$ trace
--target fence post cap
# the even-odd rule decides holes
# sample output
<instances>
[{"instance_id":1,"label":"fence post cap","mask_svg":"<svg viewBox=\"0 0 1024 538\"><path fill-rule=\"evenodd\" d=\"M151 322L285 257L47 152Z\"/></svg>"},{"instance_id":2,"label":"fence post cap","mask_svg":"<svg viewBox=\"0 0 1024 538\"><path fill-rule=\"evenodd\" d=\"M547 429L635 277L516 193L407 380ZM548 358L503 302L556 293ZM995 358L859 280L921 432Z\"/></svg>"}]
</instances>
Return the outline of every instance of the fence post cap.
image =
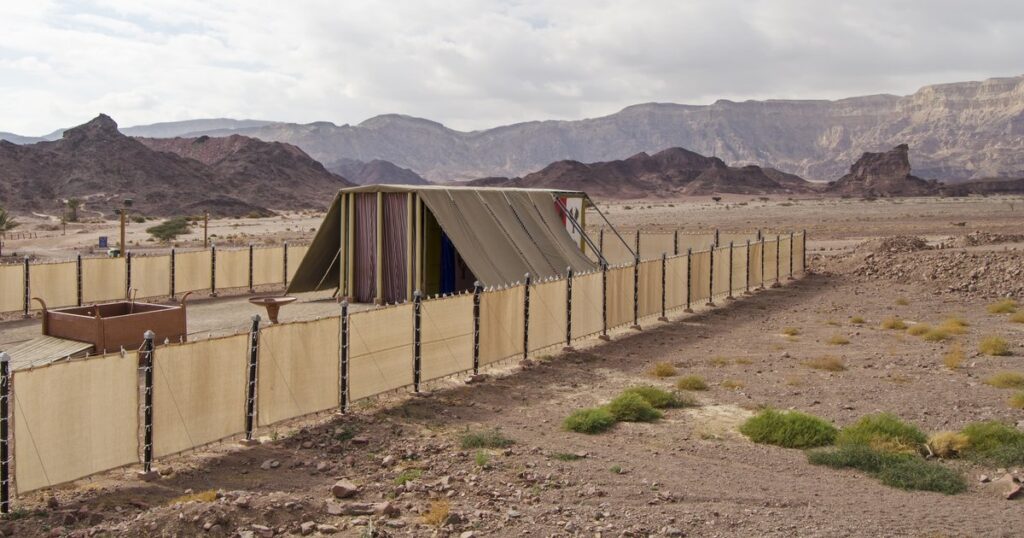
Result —
<instances>
[{"instance_id":1,"label":"fence post cap","mask_svg":"<svg viewBox=\"0 0 1024 538\"><path fill-rule=\"evenodd\" d=\"M482 286L482 284L479 280L475 280L474 283L474 287L477 288L481 288Z\"/></svg>"},{"instance_id":2,"label":"fence post cap","mask_svg":"<svg viewBox=\"0 0 1024 538\"><path fill-rule=\"evenodd\" d=\"M0 352L0 363L9 363L11 359L10 355L6 352Z\"/></svg>"},{"instance_id":3,"label":"fence post cap","mask_svg":"<svg viewBox=\"0 0 1024 538\"><path fill-rule=\"evenodd\" d=\"M256 314L251 317L251 321L259 323L257 322L261 321L261 316L258 314Z\"/></svg>"},{"instance_id":4,"label":"fence post cap","mask_svg":"<svg viewBox=\"0 0 1024 538\"><path fill-rule=\"evenodd\" d=\"M417 291L414 291L413 296L414 298L418 299L422 298L423 293L419 290L415 290Z\"/></svg>"},{"instance_id":5,"label":"fence post cap","mask_svg":"<svg viewBox=\"0 0 1024 538\"><path fill-rule=\"evenodd\" d=\"M340 306L344 308L349 306L349 301L348 303L347 299L343 299L340 303Z\"/></svg>"},{"instance_id":6,"label":"fence post cap","mask_svg":"<svg viewBox=\"0 0 1024 538\"><path fill-rule=\"evenodd\" d=\"M144 339L148 340L152 340L155 336L155 335L154 331L150 330L146 330L144 333Z\"/></svg>"}]
</instances>

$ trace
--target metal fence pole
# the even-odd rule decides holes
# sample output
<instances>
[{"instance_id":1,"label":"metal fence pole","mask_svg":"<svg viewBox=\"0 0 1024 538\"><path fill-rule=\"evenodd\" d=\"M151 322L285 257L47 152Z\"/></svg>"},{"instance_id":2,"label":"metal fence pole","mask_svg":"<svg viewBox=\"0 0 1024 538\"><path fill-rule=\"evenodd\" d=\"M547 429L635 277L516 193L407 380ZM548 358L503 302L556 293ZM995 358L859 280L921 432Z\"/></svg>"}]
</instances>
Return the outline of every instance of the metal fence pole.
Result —
<instances>
[{"instance_id":1,"label":"metal fence pole","mask_svg":"<svg viewBox=\"0 0 1024 538\"><path fill-rule=\"evenodd\" d=\"M250 241L249 245L248 256L249 261L248 276L248 284L250 293L254 293L254 246Z\"/></svg>"},{"instance_id":2,"label":"metal fence pole","mask_svg":"<svg viewBox=\"0 0 1024 538\"><path fill-rule=\"evenodd\" d=\"M23 307L23 318L30 318L30 268L29 257L25 255L23 262L24 266Z\"/></svg>"},{"instance_id":3,"label":"metal fence pole","mask_svg":"<svg viewBox=\"0 0 1024 538\"><path fill-rule=\"evenodd\" d=\"M288 243L284 241L283 246L283 283L286 287L288 283Z\"/></svg>"},{"instance_id":4,"label":"metal fence pole","mask_svg":"<svg viewBox=\"0 0 1024 538\"><path fill-rule=\"evenodd\" d=\"M714 262L715 254L715 246L712 246L709 251L710 252L709 273L709 289L708 287L709 295L708 300L705 306L715 306L714 299L714 284L715 266ZM716 231L716 246L717 244L717 229Z\"/></svg>"},{"instance_id":5,"label":"metal fence pole","mask_svg":"<svg viewBox=\"0 0 1024 538\"><path fill-rule=\"evenodd\" d=\"M716 227L714 234L714 247L718 247L720 244L720 230Z\"/></svg>"},{"instance_id":6,"label":"metal fence pole","mask_svg":"<svg viewBox=\"0 0 1024 538\"><path fill-rule=\"evenodd\" d=\"M572 266L567 268L566 287L566 342L563 351L572 351L572 312L573 290L573 277L574 275Z\"/></svg>"},{"instance_id":7,"label":"metal fence pole","mask_svg":"<svg viewBox=\"0 0 1024 538\"><path fill-rule=\"evenodd\" d=\"M210 297L217 297L216 278L216 248L215 244L210 246L211 254L211 290Z\"/></svg>"},{"instance_id":8,"label":"metal fence pole","mask_svg":"<svg viewBox=\"0 0 1024 538\"><path fill-rule=\"evenodd\" d=\"M679 230L675 229L673 233L673 239L674 243L673 247L675 256L679 256Z\"/></svg>"},{"instance_id":9,"label":"metal fence pole","mask_svg":"<svg viewBox=\"0 0 1024 538\"><path fill-rule=\"evenodd\" d=\"M635 233L635 258L639 259L640 253L641 233L639 229Z\"/></svg>"},{"instance_id":10,"label":"metal fence pole","mask_svg":"<svg viewBox=\"0 0 1024 538\"><path fill-rule=\"evenodd\" d=\"M350 343L349 312L349 304L347 300L342 300L340 304L341 308L341 321L340 350L341 354L340 361L340 410L343 414L348 412L350 395L349 390L349 375L350 371L349 364Z\"/></svg>"},{"instance_id":11,"label":"metal fence pole","mask_svg":"<svg viewBox=\"0 0 1024 538\"><path fill-rule=\"evenodd\" d=\"M248 373L245 427L245 443L251 443L253 439L253 434L255 426L257 387L260 322L260 315L255 315L251 317L252 322L250 332L250 341L248 363Z\"/></svg>"},{"instance_id":12,"label":"metal fence pole","mask_svg":"<svg viewBox=\"0 0 1024 538\"><path fill-rule=\"evenodd\" d=\"M776 268L775 283L772 287L776 287L780 286L780 271L781 267L780 254L780 240L781 236L777 234L776 239Z\"/></svg>"},{"instance_id":13,"label":"metal fence pole","mask_svg":"<svg viewBox=\"0 0 1024 538\"><path fill-rule=\"evenodd\" d=\"M5 352L0 352L0 513L5 514L10 513L10 475L9 426L10 362L10 356Z\"/></svg>"},{"instance_id":14,"label":"metal fence pole","mask_svg":"<svg viewBox=\"0 0 1024 538\"><path fill-rule=\"evenodd\" d=\"M602 255L603 257L604 247L604 228L599 229L599 248L601 256L599 256L599 259Z\"/></svg>"},{"instance_id":15,"label":"metal fence pole","mask_svg":"<svg viewBox=\"0 0 1024 538\"><path fill-rule=\"evenodd\" d=\"M421 366L421 316L422 296L421 292L417 290L413 296L413 312L414 334L413 351L414 367L413 378L414 392L420 392Z\"/></svg>"},{"instance_id":16,"label":"metal fence pole","mask_svg":"<svg viewBox=\"0 0 1024 538\"><path fill-rule=\"evenodd\" d=\"M524 303L524 317L523 340L523 357L524 361L528 357L529 349L529 323L530 301L531 275L527 272L525 276Z\"/></svg>"},{"instance_id":17,"label":"metal fence pole","mask_svg":"<svg viewBox=\"0 0 1024 538\"><path fill-rule=\"evenodd\" d=\"M667 268L667 254L663 253L661 262L661 315L658 319L661 321L667 321L666 304L666 292L667 274L666 276Z\"/></svg>"},{"instance_id":18,"label":"metal fence pole","mask_svg":"<svg viewBox=\"0 0 1024 538\"><path fill-rule=\"evenodd\" d=\"M765 266L765 240L763 234L760 238L761 245L760 260L760 265L761 269L760 276L760 284L758 289L763 289L765 288L764 284L765 280L764 272Z\"/></svg>"},{"instance_id":19,"label":"metal fence pole","mask_svg":"<svg viewBox=\"0 0 1024 538\"><path fill-rule=\"evenodd\" d=\"M126 270L126 286L125 293L126 299L131 299L132 279L132 262L133 256L131 251L127 251L123 254L125 258Z\"/></svg>"},{"instance_id":20,"label":"metal fence pole","mask_svg":"<svg viewBox=\"0 0 1024 538\"><path fill-rule=\"evenodd\" d=\"M608 268L607 263L601 263L602 277L602 333L599 338L603 340L610 340L608 333L607 297L607 272Z\"/></svg>"},{"instance_id":21,"label":"metal fence pole","mask_svg":"<svg viewBox=\"0 0 1024 538\"><path fill-rule=\"evenodd\" d=\"M76 257L76 294L77 306L83 306L83 289L82 285L83 281L83 263L81 254L79 253Z\"/></svg>"},{"instance_id":22,"label":"metal fence pole","mask_svg":"<svg viewBox=\"0 0 1024 538\"><path fill-rule=\"evenodd\" d=\"M641 328L639 324L639 279L640 265L639 248L637 254L634 258L633 292L633 319L634 323L631 328L635 330L640 330ZM639 247L639 230L637 233L638 245Z\"/></svg>"},{"instance_id":23,"label":"metal fence pole","mask_svg":"<svg viewBox=\"0 0 1024 538\"><path fill-rule=\"evenodd\" d=\"M729 269L728 273L729 285L729 289L727 299L734 299L733 292L733 274L734 272L733 267L734 257L733 246L734 244L731 240L729 243Z\"/></svg>"},{"instance_id":24,"label":"metal fence pole","mask_svg":"<svg viewBox=\"0 0 1024 538\"><path fill-rule=\"evenodd\" d=\"M152 473L153 445L153 379L154 353L154 339L155 335L153 331L147 330L144 334L144 341L138 356L139 366L144 372L144 397L143 420L144 434L143 457L143 477L145 478Z\"/></svg>"},{"instance_id":25,"label":"metal fence pole","mask_svg":"<svg viewBox=\"0 0 1024 538\"><path fill-rule=\"evenodd\" d=\"M480 357L480 326L481 304L481 295L483 290L481 282L478 280L474 282L473 309L473 372L475 376L479 373Z\"/></svg>"},{"instance_id":26,"label":"metal fence pole","mask_svg":"<svg viewBox=\"0 0 1024 538\"><path fill-rule=\"evenodd\" d=\"M794 237L794 233L790 232L789 257L789 272L787 280L793 280L793 264L794 260L793 257Z\"/></svg>"},{"instance_id":27,"label":"metal fence pole","mask_svg":"<svg viewBox=\"0 0 1024 538\"><path fill-rule=\"evenodd\" d=\"M170 298L173 300L176 294L175 286L176 270L176 252L174 248L171 248L170 253Z\"/></svg>"},{"instance_id":28,"label":"metal fence pole","mask_svg":"<svg viewBox=\"0 0 1024 538\"><path fill-rule=\"evenodd\" d=\"M806 275L807 255L807 251L806 247L807 235L806 229L804 229L802 233L802 273Z\"/></svg>"},{"instance_id":29,"label":"metal fence pole","mask_svg":"<svg viewBox=\"0 0 1024 538\"><path fill-rule=\"evenodd\" d=\"M693 312L691 305L692 277L692 247L687 249L687 271L686 294L686 307L684 312L689 313Z\"/></svg>"}]
</instances>

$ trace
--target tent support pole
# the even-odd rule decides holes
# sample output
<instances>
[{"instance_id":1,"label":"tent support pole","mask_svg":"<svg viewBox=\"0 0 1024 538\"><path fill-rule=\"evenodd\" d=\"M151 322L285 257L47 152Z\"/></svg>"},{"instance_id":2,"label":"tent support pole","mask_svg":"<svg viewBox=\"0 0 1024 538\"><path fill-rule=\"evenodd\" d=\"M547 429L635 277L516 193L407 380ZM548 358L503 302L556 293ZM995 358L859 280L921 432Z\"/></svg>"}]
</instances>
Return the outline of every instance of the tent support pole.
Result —
<instances>
[{"instance_id":1,"label":"tent support pole","mask_svg":"<svg viewBox=\"0 0 1024 538\"><path fill-rule=\"evenodd\" d=\"M586 200L590 202L591 205L595 210L598 214L611 229L627 249L633 257L637 257L637 253L632 250L629 245L610 222L607 218L595 203L586 195Z\"/></svg>"},{"instance_id":2,"label":"tent support pole","mask_svg":"<svg viewBox=\"0 0 1024 538\"><path fill-rule=\"evenodd\" d=\"M414 285L415 230L414 221L414 209L415 197L413 193L408 192L406 202L406 258L405 263L406 275L406 300L412 296Z\"/></svg>"},{"instance_id":3,"label":"tent support pole","mask_svg":"<svg viewBox=\"0 0 1024 538\"><path fill-rule=\"evenodd\" d=\"M376 252L374 268L375 274L375 304L384 304L383 287L383 265L384 214L383 192L377 192L377 197L376 206L377 210L376 215Z\"/></svg>"},{"instance_id":4,"label":"tent support pole","mask_svg":"<svg viewBox=\"0 0 1024 538\"><path fill-rule=\"evenodd\" d=\"M417 193L414 198L415 202L415 213L414 217L415 233L415 247L414 260L415 267L414 288L420 290L424 290L423 265L424 248L423 235L423 221L424 217L422 200Z\"/></svg>"},{"instance_id":5,"label":"tent support pole","mask_svg":"<svg viewBox=\"0 0 1024 538\"><path fill-rule=\"evenodd\" d=\"M601 247L599 248L595 245L583 228L583 227L569 212L564 204L558 197L553 197L556 203L562 212L573 225L576 230L580 232L582 238L595 252L598 258L601 263L607 264L607 260L604 258L602 250L603 246L603 230L601 230Z\"/></svg>"},{"instance_id":6,"label":"tent support pole","mask_svg":"<svg viewBox=\"0 0 1024 538\"><path fill-rule=\"evenodd\" d=\"M348 210L346 202L347 194L341 193L339 199L339 209L340 213L339 224L339 242L338 247L340 255L338 289L339 287L339 299L343 299L349 295L349 291L347 286L348 254L346 242L347 240L347 216Z\"/></svg>"}]
</instances>

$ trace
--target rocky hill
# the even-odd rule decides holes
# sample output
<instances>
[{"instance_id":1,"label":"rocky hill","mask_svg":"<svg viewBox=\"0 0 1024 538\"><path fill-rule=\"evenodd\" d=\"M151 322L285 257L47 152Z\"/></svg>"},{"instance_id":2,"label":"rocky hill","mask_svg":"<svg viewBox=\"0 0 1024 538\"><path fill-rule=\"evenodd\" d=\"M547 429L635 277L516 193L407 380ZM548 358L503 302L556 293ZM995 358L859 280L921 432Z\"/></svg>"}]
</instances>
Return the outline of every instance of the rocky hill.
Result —
<instances>
[{"instance_id":1,"label":"rocky hill","mask_svg":"<svg viewBox=\"0 0 1024 538\"><path fill-rule=\"evenodd\" d=\"M351 159L341 159L327 165L327 169L346 178L353 183L362 185L379 184L427 185L431 183L411 170L399 167L391 162L377 159L367 162Z\"/></svg>"},{"instance_id":2,"label":"rocky hill","mask_svg":"<svg viewBox=\"0 0 1024 538\"><path fill-rule=\"evenodd\" d=\"M705 195L717 193L754 194L772 194L809 192L813 190L811 184L794 175L755 166L730 167L717 157L707 157L682 148L670 148L651 155L641 152L626 159L586 164L576 161L557 161L538 171L519 178L492 177L471 181L472 185L582 190L597 196L619 198L653 196L690 195Z\"/></svg>"},{"instance_id":3,"label":"rocky hill","mask_svg":"<svg viewBox=\"0 0 1024 538\"><path fill-rule=\"evenodd\" d=\"M904 142L916 149L910 163L921 177L941 179L1024 176L1024 76L926 86L910 96L877 95L835 100L778 100L735 102L722 100L706 106L652 103L632 106L609 116L576 121L536 121L471 132L455 131L433 121L397 115L378 116L355 125L277 123L256 128L207 132L219 136L235 133L295 144L323 163L345 158L362 160L385 159L437 182L493 176L518 176L560 160L587 162L607 161L678 145L737 164L755 164L788 170L808 179L825 181L843 175L849 164L865 152L882 150Z\"/></svg>"},{"instance_id":4,"label":"rocky hill","mask_svg":"<svg viewBox=\"0 0 1024 538\"><path fill-rule=\"evenodd\" d=\"M851 167L849 172L827 187L828 192L849 196L876 197L905 196L919 196L935 194L940 186L934 181L926 181L911 174L908 145L902 144L886 152L880 153L865 152Z\"/></svg>"},{"instance_id":5,"label":"rocky hill","mask_svg":"<svg viewBox=\"0 0 1024 538\"><path fill-rule=\"evenodd\" d=\"M109 218L123 198L132 198L137 211L143 215L160 216L187 214L207 210L216 215L242 215L255 212L266 214L270 210L326 206L337 189L350 184L340 177L330 173L298 149L284 144L271 144L243 137L212 141L211 145L222 146L217 152L202 148L209 140L140 141L120 133L116 123L105 114L89 122L65 131L61 139L20 146L0 140L0 203L11 210L55 213L60 210L60 200L74 197L84 200L84 214L100 214ZM160 145L169 151L161 151L146 144Z\"/></svg>"}]
</instances>

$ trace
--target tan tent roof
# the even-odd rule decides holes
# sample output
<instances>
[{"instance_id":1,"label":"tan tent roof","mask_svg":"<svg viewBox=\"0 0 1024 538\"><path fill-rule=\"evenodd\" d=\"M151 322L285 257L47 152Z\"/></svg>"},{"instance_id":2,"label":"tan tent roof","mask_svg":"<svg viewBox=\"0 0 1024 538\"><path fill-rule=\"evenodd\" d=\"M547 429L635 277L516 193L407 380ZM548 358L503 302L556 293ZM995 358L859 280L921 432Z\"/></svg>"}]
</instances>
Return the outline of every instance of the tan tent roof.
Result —
<instances>
[{"instance_id":1,"label":"tan tent roof","mask_svg":"<svg viewBox=\"0 0 1024 538\"><path fill-rule=\"evenodd\" d=\"M563 274L570 266L576 273L597 268L583 253L568 233L555 206L554 196L558 194L584 195L578 191L430 186L369 185L342 190L336 198L289 285L288 293L323 290L337 287L339 282L340 216L340 197L341 193L394 192L415 192L429 209L473 273L486 287L522 281L526 272L535 278L545 278Z\"/></svg>"}]
</instances>

